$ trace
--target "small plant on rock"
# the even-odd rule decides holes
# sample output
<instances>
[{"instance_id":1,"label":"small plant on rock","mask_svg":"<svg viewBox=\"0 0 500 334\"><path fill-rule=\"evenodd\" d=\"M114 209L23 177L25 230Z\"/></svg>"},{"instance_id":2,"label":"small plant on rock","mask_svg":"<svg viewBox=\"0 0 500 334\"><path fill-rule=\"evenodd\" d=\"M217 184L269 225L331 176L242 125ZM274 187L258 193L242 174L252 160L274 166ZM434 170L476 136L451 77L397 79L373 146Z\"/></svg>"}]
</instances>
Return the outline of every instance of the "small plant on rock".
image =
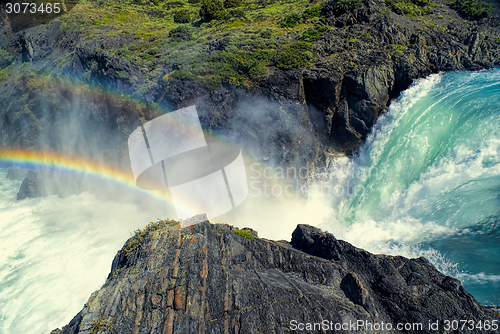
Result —
<instances>
[{"instance_id":1,"label":"small plant on rock","mask_svg":"<svg viewBox=\"0 0 500 334\"><path fill-rule=\"evenodd\" d=\"M246 238L250 240L253 240L254 238L254 236L249 232L245 230L234 230L233 233Z\"/></svg>"}]
</instances>

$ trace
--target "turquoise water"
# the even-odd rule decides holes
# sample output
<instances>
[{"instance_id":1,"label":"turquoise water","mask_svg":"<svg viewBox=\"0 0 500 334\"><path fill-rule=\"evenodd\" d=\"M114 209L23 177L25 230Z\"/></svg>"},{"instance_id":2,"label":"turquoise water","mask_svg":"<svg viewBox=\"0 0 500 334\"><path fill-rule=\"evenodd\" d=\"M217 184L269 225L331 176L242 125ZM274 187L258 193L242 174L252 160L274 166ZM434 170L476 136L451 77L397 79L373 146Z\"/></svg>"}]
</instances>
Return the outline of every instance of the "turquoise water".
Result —
<instances>
[{"instance_id":1,"label":"turquoise water","mask_svg":"<svg viewBox=\"0 0 500 334\"><path fill-rule=\"evenodd\" d=\"M325 227L339 237L372 251L411 256L425 255L441 270L462 280L464 287L482 303L500 305L500 69L477 72L461 72L433 75L416 83L391 105L387 113L377 121L374 131L356 157L352 159L338 159L333 162L331 176L333 183L355 187L357 194L332 197L334 212Z\"/></svg>"}]
</instances>

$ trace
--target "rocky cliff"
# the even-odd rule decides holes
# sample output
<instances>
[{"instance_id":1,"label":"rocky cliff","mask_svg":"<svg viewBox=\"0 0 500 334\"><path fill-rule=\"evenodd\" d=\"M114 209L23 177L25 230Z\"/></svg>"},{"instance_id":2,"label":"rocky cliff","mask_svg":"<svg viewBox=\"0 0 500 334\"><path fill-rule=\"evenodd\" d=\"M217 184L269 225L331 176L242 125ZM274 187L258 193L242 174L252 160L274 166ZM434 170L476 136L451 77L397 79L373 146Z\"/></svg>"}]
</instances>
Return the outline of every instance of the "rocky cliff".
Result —
<instances>
[{"instance_id":1,"label":"rocky cliff","mask_svg":"<svg viewBox=\"0 0 500 334\"><path fill-rule=\"evenodd\" d=\"M351 1L358 7L350 10L339 10L338 1L332 0L323 4L297 2L293 14L300 18L294 24L278 10L279 2L255 7L249 1L241 11L246 19L229 17L222 21L184 25L185 40L163 28L164 22L155 18L157 8L171 8L163 4L150 8L89 1L76 7L68 14L45 25L12 34L4 23L2 45L13 49L21 64L3 70L0 88L0 125L5 131L0 139L3 146L33 147L43 145L59 149L65 144L55 135L76 122L92 134L75 135L104 150L120 151L120 145L141 122L155 117L157 106L168 110L196 104L204 127L208 132L223 133L258 157L280 164L303 165L308 162L324 163L328 156L337 152L352 153L359 147L379 115L396 96L416 79L439 71L476 70L500 64L498 3L494 2L491 15L478 21L471 21L463 17L442 0L411 3L392 1ZM419 12L397 9L404 3ZM178 6L198 8L196 4L179 2ZM173 10L169 9L163 15L166 23Z\"/></svg>"},{"instance_id":2,"label":"rocky cliff","mask_svg":"<svg viewBox=\"0 0 500 334\"><path fill-rule=\"evenodd\" d=\"M54 330L51 334L98 333L286 333L293 331L315 333L332 331L366 333L471 333L467 330L446 331L446 320L492 321L500 318L498 310L481 305L463 288L458 280L438 272L425 258L409 259L398 256L375 255L358 248L314 227L299 224L292 236L291 242L266 240L257 237L257 233L248 229L240 230L228 225L205 222L182 229L173 221L157 221L128 240L115 257L107 281L102 288L92 294L80 313L63 329ZM499 333L491 330L474 329L474 333ZM315 323L327 324L319 330Z\"/></svg>"}]
</instances>

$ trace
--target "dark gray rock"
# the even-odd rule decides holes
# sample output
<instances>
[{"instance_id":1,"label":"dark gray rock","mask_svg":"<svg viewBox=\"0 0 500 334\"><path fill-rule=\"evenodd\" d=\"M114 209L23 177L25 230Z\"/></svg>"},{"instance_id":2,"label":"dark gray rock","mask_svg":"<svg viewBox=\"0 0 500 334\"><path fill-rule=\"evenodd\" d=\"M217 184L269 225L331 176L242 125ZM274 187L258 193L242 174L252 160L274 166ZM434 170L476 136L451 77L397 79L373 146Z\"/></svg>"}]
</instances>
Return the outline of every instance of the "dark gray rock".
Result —
<instances>
[{"instance_id":1,"label":"dark gray rock","mask_svg":"<svg viewBox=\"0 0 500 334\"><path fill-rule=\"evenodd\" d=\"M258 238L255 233L248 234L248 238L234 233L235 227L205 222L181 230L173 221L171 225L129 240L114 258L109 278L101 289L93 293L82 310L60 333L69 334L95 332L136 333L287 333L293 330L293 320L302 323L320 323L324 320L342 324L362 320L373 323L390 323L395 327L399 323L422 323L422 330L396 331L392 333L445 333L442 320L459 319L481 321L497 319L500 315L497 310L481 305L463 288L458 280L440 273L425 258L409 259L398 256L373 255L314 227L300 224L293 234L291 243ZM433 331L428 328L429 322L440 321L439 330ZM362 329L356 333L381 333L386 331ZM309 333L320 333L318 329L305 331ZM492 333L477 329L474 333ZM469 333L459 330L453 333Z\"/></svg>"},{"instance_id":2,"label":"dark gray rock","mask_svg":"<svg viewBox=\"0 0 500 334\"><path fill-rule=\"evenodd\" d=\"M22 183L16 198L20 200L30 197L39 197L47 195L42 179L39 173L32 171L28 171L28 172Z\"/></svg>"},{"instance_id":3,"label":"dark gray rock","mask_svg":"<svg viewBox=\"0 0 500 334\"><path fill-rule=\"evenodd\" d=\"M17 180L21 180L25 178L26 175L27 174L17 169L9 169L6 176L7 179Z\"/></svg>"}]
</instances>

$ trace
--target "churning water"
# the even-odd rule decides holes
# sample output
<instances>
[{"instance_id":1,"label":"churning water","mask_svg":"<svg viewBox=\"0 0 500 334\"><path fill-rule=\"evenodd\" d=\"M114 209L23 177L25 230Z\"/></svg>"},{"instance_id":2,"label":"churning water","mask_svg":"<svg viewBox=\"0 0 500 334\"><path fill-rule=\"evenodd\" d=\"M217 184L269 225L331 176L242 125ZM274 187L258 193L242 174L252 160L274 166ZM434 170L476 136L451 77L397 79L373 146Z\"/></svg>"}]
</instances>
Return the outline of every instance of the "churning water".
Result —
<instances>
[{"instance_id":1,"label":"churning water","mask_svg":"<svg viewBox=\"0 0 500 334\"><path fill-rule=\"evenodd\" d=\"M330 173L333 184L352 187L351 195L341 194L332 198L334 212L330 220L321 226L340 238L373 252L396 254L412 257L424 255L440 270L461 279L466 289L482 303L500 305L500 69L486 71L437 74L418 81L391 104L388 112L378 120L374 130L357 156L351 159L337 159L333 164Z\"/></svg>"}]
</instances>

